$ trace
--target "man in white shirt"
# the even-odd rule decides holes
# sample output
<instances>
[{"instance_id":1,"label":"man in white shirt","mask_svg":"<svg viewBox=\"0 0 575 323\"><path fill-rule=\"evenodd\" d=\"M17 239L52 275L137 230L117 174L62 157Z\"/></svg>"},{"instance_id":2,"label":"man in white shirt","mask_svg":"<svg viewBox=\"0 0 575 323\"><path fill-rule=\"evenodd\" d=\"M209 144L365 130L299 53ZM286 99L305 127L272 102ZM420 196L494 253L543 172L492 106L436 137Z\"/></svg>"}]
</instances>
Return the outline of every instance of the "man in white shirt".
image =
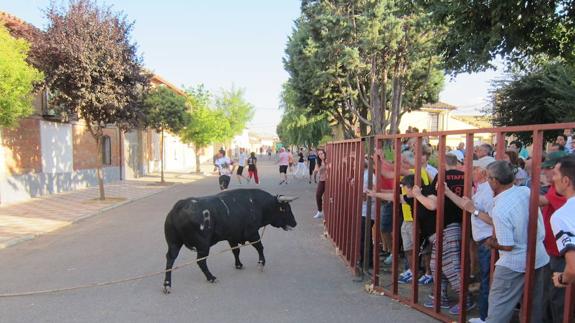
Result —
<instances>
[{"instance_id":1,"label":"man in white shirt","mask_svg":"<svg viewBox=\"0 0 575 323\"><path fill-rule=\"evenodd\" d=\"M480 290L478 299L479 311L479 318L470 318L469 323L484 323L487 318L488 310L489 285L490 277L491 251L486 242L493 234L493 222L490 213L493 207L494 193L488 182L487 166L496 160L491 157L486 157L482 159L473 161L473 182L477 190L470 201L467 197L460 197L446 187L445 195L461 208L469 212L471 217L472 233L473 238L477 245L477 250L480 272Z\"/></svg>"},{"instance_id":2,"label":"man in white shirt","mask_svg":"<svg viewBox=\"0 0 575 323\"><path fill-rule=\"evenodd\" d=\"M564 273L553 273L553 281L556 287L565 287L569 284L575 282L575 156L568 156L560 160L555 166L553 179L556 191L567 198L567 202L552 215L551 220L551 224L559 252L565 259L566 263Z\"/></svg>"},{"instance_id":3,"label":"man in white shirt","mask_svg":"<svg viewBox=\"0 0 575 323\"><path fill-rule=\"evenodd\" d=\"M511 318L515 307L521 300L525 285L525 279L528 236L530 191L528 188L515 186L514 170L510 163L500 160L489 164L487 168L489 184L495 193L494 204L491 214L496 238L492 237L485 242L491 247L499 251L499 256L493 276L489 298L488 316L486 322L509 322ZM537 232L535 246L535 274L532 291L533 295L542 295L545 280L543 267L549 263L549 257L543 245L545 233L541 212L538 210ZM534 322L541 322L543 313L543 302L534 301L531 305L530 319Z\"/></svg>"},{"instance_id":4,"label":"man in white shirt","mask_svg":"<svg viewBox=\"0 0 575 323\"><path fill-rule=\"evenodd\" d=\"M215 167L216 167L219 173L219 185L221 190L225 190L228 188L230 181L230 177L233 171L232 167L233 163L229 158L225 156L225 152L223 149L218 152L218 158L215 163Z\"/></svg>"},{"instance_id":5,"label":"man in white shirt","mask_svg":"<svg viewBox=\"0 0 575 323\"><path fill-rule=\"evenodd\" d=\"M238 166L236 174L239 184L241 184L241 178L243 178L247 181L248 179L244 176L243 175L243 170L246 163L247 157L246 153L244 148L240 148L240 152L238 158Z\"/></svg>"}]
</instances>

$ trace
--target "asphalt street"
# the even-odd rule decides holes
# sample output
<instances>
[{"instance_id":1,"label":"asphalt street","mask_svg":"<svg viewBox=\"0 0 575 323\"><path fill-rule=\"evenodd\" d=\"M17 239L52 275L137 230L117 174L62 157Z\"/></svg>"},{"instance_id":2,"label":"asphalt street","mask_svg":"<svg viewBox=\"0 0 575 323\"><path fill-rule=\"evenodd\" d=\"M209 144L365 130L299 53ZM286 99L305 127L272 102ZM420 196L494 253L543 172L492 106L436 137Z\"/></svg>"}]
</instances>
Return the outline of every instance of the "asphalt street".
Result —
<instances>
[{"instance_id":1,"label":"asphalt street","mask_svg":"<svg viewBox=\"0 0 575 323\"><path fill-rule=\"evenodd\" d=\"M277 167L271 162L261 162L260 169L262 183L259 187L273 194L296 195L300 197L291 206L299 225L293 231L287 232L269 227L263 238L267 263L264 272L257 269L257 252L251 247L242 248L240 257L244 265L244 270L235 270L232 254L214 255L219 251L229 247L227 243L221 242L212 248L208 264L211 271L220 280L215 284L208 283L196 264L173 273L172 294L162 294L163 275L111 286L98 287L51 294L0 299L0 322L270 322L435 322L431 318L385 297L365 293L362 283L354 282L354 277L337 255L330 241L324 237L322 223L312 218L315 213L315 185L303 180L293 180L287 185L278 185ZM177 185L160 193L87 219L57 231L5 249L0 250L0 294L60 288L122 279L162 270L165 265L166 244L164 240L163 223L166 215L176 201L183 198L208 195L218 192L217 177L209 177L190 184ZM175 265L195 260L194 252L183 248ZM230 188L257 187L254 183L239 185L234 177Z\"/></svg>"}]
</instances>

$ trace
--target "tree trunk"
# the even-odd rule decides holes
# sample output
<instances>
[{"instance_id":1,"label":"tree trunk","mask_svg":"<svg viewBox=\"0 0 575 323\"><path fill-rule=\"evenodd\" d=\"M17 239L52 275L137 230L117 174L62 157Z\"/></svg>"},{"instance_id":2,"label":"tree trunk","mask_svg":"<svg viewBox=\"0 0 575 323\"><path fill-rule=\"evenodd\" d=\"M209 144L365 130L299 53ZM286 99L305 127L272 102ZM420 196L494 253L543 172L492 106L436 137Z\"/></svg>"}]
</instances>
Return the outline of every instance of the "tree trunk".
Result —
<instances>
[{"instance_id":1,"label":"tree trunk","mask_svg":"<svg viewBox=\"0 0 575 323\"><path fill-rule=\"evenodd\" d=\"M103 160L102 155L102 136L96 136L97 151L98 157L97 169L96 170L99 188L100 198L100 200L105 200L104 182L103 178L102 169Z\"/></svg>"},{"instance_id":2,"label":"tree trunk","mask_svg":"<svg viewBox=\"0 0 575 323\"><path fill-rule=\"evenodd\" d=\"M197 146L195 150L196 164L196 173L200 174L199 173L201 172L200 163L200 150Z\"/></svg>"},{"instance_id":3,"label":"tree trunk","mask_svg":"<svg viewBox=\"0 0 575 323\"><path fill-rule=\"evenodd\" d=\"M161 183L163 183L165 182L164 177L164 139L164 131L162 127L161 132Z\"/></svg>"}]
</instances>

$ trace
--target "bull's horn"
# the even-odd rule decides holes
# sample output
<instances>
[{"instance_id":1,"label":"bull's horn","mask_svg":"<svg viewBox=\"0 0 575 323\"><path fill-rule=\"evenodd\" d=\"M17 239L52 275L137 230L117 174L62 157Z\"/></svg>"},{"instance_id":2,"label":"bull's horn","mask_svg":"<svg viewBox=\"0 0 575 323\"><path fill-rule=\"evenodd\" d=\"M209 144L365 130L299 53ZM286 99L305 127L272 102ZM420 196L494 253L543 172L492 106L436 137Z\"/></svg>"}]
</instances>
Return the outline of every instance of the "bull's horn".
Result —
<instances>
[{"instance_id":1,"label":"bull's horn","mask_svg":"<svg viewBox=\"0 0 575 323\"><path fill-rule=\"evenodd\" d=\"M287 203L295 200L299 198L300 197L294 196L296 197L288 196L281 195L277 197L278 202Z\"/></svg>"}]
</instances>

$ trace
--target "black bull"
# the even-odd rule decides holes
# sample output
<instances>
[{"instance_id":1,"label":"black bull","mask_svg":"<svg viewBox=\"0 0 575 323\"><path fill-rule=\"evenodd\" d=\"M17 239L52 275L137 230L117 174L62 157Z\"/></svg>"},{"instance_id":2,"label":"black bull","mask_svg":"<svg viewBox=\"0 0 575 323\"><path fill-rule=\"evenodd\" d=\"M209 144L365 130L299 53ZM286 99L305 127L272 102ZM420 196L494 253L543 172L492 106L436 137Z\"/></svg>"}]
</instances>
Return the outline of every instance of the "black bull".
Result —
<instances>
[{"instance_id":1,"label":"black bull","mask_svg":"<svg viewBox=\"0 0 575 323\"><path fill-rule=\"evenodd\" d=\"M263 248L258 230L262 227L268 225L289 230L297 225L289 204L294 198L286 196L274 196L262 190L256 189L239 189L227 191L211 196L184 199L177 202L167 216L165 223L165 236L168 247L166 270L171 270L183 244L191 250L197 250L197 259L209 256L210 247L220 241L227 240L232 248L241 243L252 242L259 255L259 265L263 267L265 263ZM209 282L216 282L216 277L211 274L207 266L206 259L198 260L198 265ZM164 285L164 292L169 293L171 286L171 271L166 271ZM240 270L243 266L239 259L240 249L234 249L235 267Z\"/></svg>"}]
</instances>

